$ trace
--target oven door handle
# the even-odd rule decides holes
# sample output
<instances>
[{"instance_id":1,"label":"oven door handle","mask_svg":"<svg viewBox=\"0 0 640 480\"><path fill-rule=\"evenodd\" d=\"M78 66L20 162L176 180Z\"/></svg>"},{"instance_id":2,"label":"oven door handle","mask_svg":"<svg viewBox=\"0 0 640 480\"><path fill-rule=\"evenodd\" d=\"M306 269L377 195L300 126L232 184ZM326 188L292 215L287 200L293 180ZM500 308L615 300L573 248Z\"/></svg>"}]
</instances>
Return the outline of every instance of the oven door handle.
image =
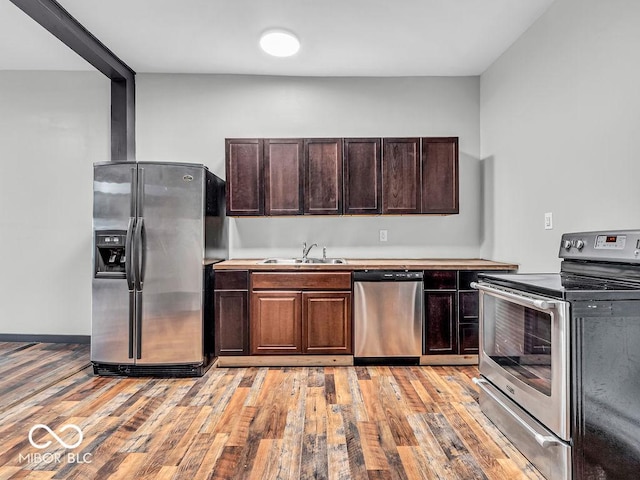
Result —
<instances>
[{"instance_id":1,"label":"oven door handle","mask_svg":"<svg viewBox=\"0 0 640 480\"><path fill-rule=\"evenodd\" d=\"M492 287L486 284L482 284L477 282L471 282L470 286L475 289L503 297L510 300L514 300L526 305L534 307L543 310L549 310L553 309L557 302L545 300L535 299L500 289Z\"/></svg>"},{"instance_id":2,"label":"oven door handle","mask_svg":"<svg viewBox=\"0 0 640 480\"><path fill-rule=\"evenodd\" d=\"M490 388L485 387L485 385L491 385L488 381L481 378L473 378L472 381L489 396L527 431L543 449L556 444L562 444L562 442L553 436L541 434L535 430L510 408L499 398L491 392Z\"/></svg>"}]
</instances>

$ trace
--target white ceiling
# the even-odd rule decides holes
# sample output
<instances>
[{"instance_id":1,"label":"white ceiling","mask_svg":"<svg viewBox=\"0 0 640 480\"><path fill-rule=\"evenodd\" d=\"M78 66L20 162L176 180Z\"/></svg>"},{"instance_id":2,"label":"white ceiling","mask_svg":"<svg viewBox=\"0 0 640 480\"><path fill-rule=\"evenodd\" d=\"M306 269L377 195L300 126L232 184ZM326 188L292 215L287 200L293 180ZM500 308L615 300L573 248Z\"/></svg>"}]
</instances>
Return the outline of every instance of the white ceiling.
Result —
<instances>
[{"instance_id":1,"label":"white ceiling","mask_svg":"<svg viewBox=\"0 0 640 480\"><path fill-rule=\"evenodd\" d=\"M438 76L479 75L496 59L552 4L554 0L57 0L64 8L136 72L253 74L319 76ZM86 70L90 67L8 1L0 2L0 70ZM271 58L259 50L258 39L263 31L278 27L297 33L302 45L301 50L293 58Z\"/></svg>"}]
</instances>

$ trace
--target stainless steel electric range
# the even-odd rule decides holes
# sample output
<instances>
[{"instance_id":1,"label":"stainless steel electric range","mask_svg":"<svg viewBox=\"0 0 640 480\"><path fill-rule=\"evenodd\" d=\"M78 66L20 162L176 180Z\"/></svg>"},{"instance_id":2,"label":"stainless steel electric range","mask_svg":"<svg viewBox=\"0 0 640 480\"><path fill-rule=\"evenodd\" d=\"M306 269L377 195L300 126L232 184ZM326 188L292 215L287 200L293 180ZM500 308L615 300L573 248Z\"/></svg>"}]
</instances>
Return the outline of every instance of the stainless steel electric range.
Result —
<instances>
[{"instance_id":1,"label":"stainless steel electric range","mask_svg":"<svg viewBox=\"0 0 640 480\"><path fill-rule=\"evenodd\" d=\"M563 259L560 273L534 274L481 275L478 283L472 285L480 291L480 345L479 362L480 378L474 379L480 390L479 402L483 412L541 472L547 479L628 479L640 476L640 230L573 233L562 235L559 257Z\"/></svg>"}]
</instances>

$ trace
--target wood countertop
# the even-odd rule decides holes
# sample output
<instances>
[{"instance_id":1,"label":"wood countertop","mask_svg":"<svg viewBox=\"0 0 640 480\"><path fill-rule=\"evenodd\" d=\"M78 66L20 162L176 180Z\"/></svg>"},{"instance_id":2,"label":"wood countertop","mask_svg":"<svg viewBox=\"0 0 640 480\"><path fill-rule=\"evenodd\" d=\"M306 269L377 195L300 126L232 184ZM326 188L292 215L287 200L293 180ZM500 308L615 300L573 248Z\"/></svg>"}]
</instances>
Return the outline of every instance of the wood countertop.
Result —
<instances>
[{"instance_id":1,"label":"wood countertop","mask_svg":"<svg viewBox=\"0 0 640 480\"><path fill-rule=\"evenodd\" d=\"M348 264L266 264L260 263L265 259L233 259L214 264L214 270L244 270L293 271L314 271L318 270L327 271L347 271L371 269L380 270L384 269L417 270L517 270L517 264L499 262L481 259L346 259Z\"/></svg>"}]
</instances>

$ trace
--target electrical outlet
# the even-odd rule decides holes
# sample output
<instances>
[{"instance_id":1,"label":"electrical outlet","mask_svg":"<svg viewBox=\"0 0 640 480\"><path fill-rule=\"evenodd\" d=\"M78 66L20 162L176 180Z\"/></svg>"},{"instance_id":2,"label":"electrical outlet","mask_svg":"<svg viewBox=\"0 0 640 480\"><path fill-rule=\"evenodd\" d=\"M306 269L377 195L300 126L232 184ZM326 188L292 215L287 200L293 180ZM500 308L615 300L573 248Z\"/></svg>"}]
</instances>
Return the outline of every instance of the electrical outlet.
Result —
<instances>
[{"instance_id":1,"label":"electrical outlet","mask_svg":"<svg viewBox=\"0 0 640 480\"><path fill-rule=\"evenodd\" d=\"M548 212L544 214L544 226L545 230L548 230L553 229L553 216L552 212Z\"/></svg>"},{"instance_id":2,"label":"electrical outlet","mask_svg":"<svg viewBox=\"0 0 640 480\"><path fill-rule=\"evenodd\" d=\"M387 242L388 238L388 232L385 228L385 230L380 229L382 230L379 230L379 241L382 242Z\"/></svg>"}]
</instances>

